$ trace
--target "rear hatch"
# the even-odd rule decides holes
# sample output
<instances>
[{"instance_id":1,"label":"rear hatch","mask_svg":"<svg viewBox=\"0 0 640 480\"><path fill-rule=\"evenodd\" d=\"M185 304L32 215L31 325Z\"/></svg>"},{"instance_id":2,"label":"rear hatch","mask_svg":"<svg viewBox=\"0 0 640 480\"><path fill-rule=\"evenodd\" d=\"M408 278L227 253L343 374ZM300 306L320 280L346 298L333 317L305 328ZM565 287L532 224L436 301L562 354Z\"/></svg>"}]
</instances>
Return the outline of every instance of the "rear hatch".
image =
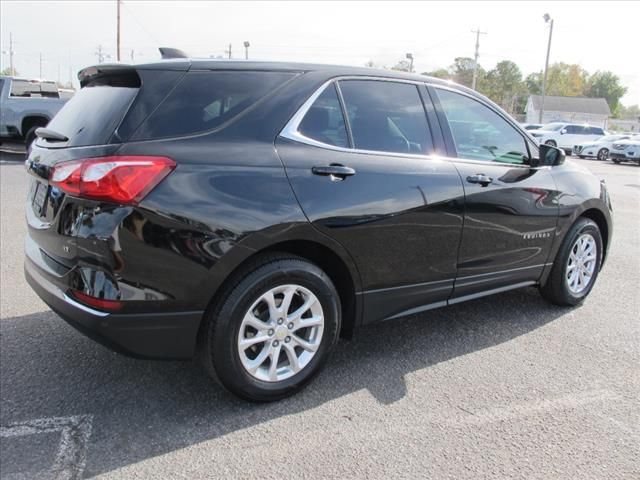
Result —
<instances>
[{"instance_id":1,"label":"rear hatch","mask_svg":"<svg viewBox=\"0 0 640 480\"><path fill-rule=\"evenodd\" d=\"M40 130L26 161L26 168L32 177L28 192L26 214L29 231L26 248L27 255L51 273L60 276L77 263L78 253L77 237L83 226L83 210L99 208L99 201L71 198L50 182L52 172L64 162L79 161L114 155L126 140L179 79L188 68L188 63L184 62L163 70L158 70L119 65L103 65L87 68L79 73L82 89L62 108L45 129ZM142 88L145 81L153 84L153 88Z\"/></svg>"}]
</instances>

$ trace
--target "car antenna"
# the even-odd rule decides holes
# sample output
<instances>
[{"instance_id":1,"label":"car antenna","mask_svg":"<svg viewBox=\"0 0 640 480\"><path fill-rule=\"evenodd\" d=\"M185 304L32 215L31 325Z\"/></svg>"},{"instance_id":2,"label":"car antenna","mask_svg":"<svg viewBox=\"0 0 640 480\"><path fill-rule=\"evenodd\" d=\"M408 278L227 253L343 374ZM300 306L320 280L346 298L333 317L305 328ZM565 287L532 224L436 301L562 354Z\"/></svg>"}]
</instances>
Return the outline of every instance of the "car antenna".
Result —
<instances>
[{"instance_id":1,"label":"car antenna","mask_svg":"<svg viewBox=\"0 0 640 480\"><path fill-rule=\"evenodd\" d=\"M160 47L159 49L162 59L188 58L190 56L183 51L175 48L164 47Z\"/></svg>"}]
</instances>

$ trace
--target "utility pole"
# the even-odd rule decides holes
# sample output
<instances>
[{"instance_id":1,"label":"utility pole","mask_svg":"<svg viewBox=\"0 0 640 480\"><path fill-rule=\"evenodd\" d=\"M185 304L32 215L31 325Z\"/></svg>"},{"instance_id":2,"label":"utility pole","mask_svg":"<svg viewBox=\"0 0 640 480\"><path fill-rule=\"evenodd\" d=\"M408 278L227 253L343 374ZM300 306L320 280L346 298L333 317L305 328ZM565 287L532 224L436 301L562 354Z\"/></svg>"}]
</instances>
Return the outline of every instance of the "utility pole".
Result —
<instances>
[{"instance_id":1,"label":"utility pole","mask_svg":"<svg viewBox=\"0 0 640 480\"><path fill-rule=\"evenodd\" d=\"M103 63L105 56L103 52L103 50L102 45L98 45L97 49L96 54L98 58L98 64Z\"/></svg>"},{"instance_id":2,"label":"utility pole","mask_svg":"<svg viewBox=\"0 0 640 480\"><path fill-rule=\"evenodd\" d=\"M552 36L554 21L547 12L543 17L546 23L550 23L547 51L546 55L544 75L542 87L541 104L539 114L539 123L543 123L543 117L545 100L548 69Z\"/></svg>"},{"instance_id":3,"label":"utility pole","mask_svg":"<svg viewBox=\"0 0 640 480\"><path fill-rule=\"evenodd\" d=\"M13 59L13 53L14 55L13 46L12 34L10 31L9 48L10 69L10 74L11 76L15 76L14 64Z\"/></svg>"},{"instance_id":4,"label":"utility pole","mask_svg":"<svg viewBox=\"0 0 640 480\"><path fill-rule=\"evenodd\" d=\"M473 33L476 33L476 42L475 47L474 64L472 84L471 88L476 91L477 79L478 62L479 54L479 39L481 34L487 34L487 32L481 32L479 26L476 31L472 30Z\"/></svg>"},{"instance_id":5,"label":"utility pole","mask_svg":"<svg viewBox=\"0 0 640 480\"><path fill-rule=\"evenodd\" d=\"M131 55L130 53L131 62L134 63L134 49L131 49Z\"/></svg>"},{"instance_id":6,"label":"utility pole","mask_svg":"<svg viewBox=\"0 0 640 480\"><path fill-rule=\"evenodd\" d=\"M40 53L39 56L39 78L41 79L43 78L42 71L42 53Z\"/></svg>"},{"instance_id":7,"label":"utility pole","mask_svg":"<svg viewBox=\"0 0 640 480\"><path fill-rule=\"evenodd\" d=\"M228 50L225 50L225 53L228 54L228 59L231 59L232 57L232 46L231 42L228 46Z\"/></svg>"},{"instance_id":8,"label":"utility pole","mask_svg":"<svg viewBox=\"0 0 640 480\"><path fill-rule=\"evenodd\" d=\"M248 60L248 50L250 46L250 42L248 41L244 41L245 53L245 60Z\"/></svg>"},{"instance_id":9,"label":"utility pole","mask_svg":"<svg viewBox=\"0 0 640 480\"><path fill-rule=\"evenodd\" d=\"M121 59L120 52L120 36L121 38L120 31L120 5L121 1L120 0L116 0L117 6L117 60L119 63Z\"/></svg>"}]
</instances>

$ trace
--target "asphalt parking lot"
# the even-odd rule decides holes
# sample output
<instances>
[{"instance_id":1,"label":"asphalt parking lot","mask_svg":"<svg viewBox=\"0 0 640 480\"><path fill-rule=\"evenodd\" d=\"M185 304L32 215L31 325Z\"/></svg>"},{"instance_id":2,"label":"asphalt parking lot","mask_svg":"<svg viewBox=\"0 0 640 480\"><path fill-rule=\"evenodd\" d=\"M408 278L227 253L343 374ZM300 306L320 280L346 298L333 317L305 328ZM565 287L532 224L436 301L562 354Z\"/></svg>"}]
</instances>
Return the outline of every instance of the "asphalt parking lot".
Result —
<instances>
[{"instance_id":1,"label":"asphalt parking lot","mask_svg":"<svg viewBox=\"0 0 640 480\"><path fill-rule=\"evenodd\" d=\"M352 342L342 341L326 369L310 387L293 398L267 405L244 403L221 390L195 363L142 361L117 355L79 334L46 307L27 286L22 273L23 209L27 180L19 155L0 154L1 203L0 440L1 479L79 478L98 476L102 478L411 478L640 479L640 303L637 286L640 270L640 167L576 159L607 181L614 205L615 230L609 258L594 290L583 306L573 309L550 306L532 287L361 330Z\"/></svg>"}]
</instances>

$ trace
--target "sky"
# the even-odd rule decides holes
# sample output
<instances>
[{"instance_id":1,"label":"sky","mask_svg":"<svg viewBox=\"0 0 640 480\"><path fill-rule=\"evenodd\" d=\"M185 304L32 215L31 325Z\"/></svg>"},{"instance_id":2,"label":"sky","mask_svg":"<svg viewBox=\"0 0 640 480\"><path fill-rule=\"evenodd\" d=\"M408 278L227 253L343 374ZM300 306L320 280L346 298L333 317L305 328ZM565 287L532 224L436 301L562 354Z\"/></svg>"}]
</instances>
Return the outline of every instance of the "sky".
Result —
<instances>
[{"instance_id":1,"label":"sky","mask_svg":"<svg viewBox=\"0 0 640 480\"><path fill-rule=\"evenodd\" d=\"M640 16L640 2L594 1L590 2L271 2L145 1L123 0L121 8L121 61L149 62L159 59L158 46L177 47L197 57L225 56L230 43L233 58L244 58L243 41L250 41L249 58L260 60L282 60L353 65L363 65L370 60L381 66L391 67L411 52L414 57L414 70L421 72L448 67L458 55L472 57L475 49L475 28L488 33L480 38L480 65L488 70L501 60L513 60L525 74L543 70L549 29L542 16L548 12L554 20L550 62L577 63L589 72L609 70L617 74L628 91L621 101L624 105L640 104L640 64L638 60L638 20ZM100 45L110 61L116 60L116 0L70 1L33 1L1 0L0 5L0 37L2 69L9 66L9 35L13 36L14 66L23 77L38 78L42 67L42 77L67 82L79 69L98 62L97 50Z\"/></svg>"}]
</instances>

